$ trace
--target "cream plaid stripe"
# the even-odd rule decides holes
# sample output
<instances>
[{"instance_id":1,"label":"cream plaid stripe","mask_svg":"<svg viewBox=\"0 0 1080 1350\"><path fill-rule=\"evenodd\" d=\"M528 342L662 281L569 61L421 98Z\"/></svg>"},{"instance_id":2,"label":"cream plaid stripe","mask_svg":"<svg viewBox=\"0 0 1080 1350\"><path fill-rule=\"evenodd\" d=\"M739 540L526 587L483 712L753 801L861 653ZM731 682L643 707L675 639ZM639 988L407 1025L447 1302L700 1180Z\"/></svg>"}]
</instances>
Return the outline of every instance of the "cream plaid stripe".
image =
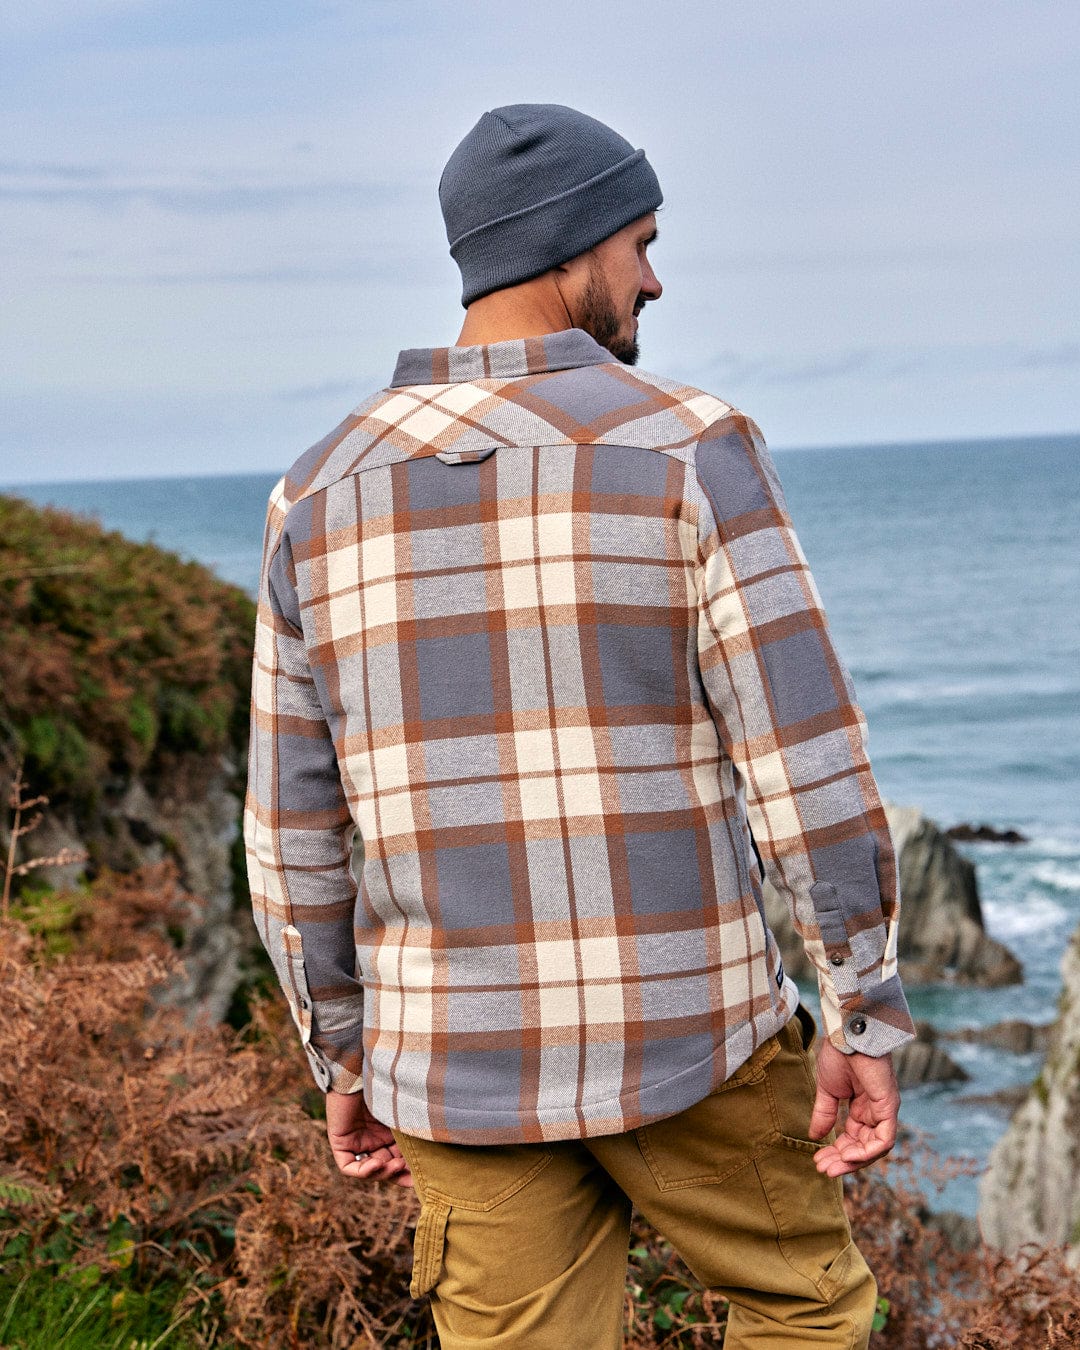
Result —
<instances>
[{"instance_id":1,"label":"cream plaid stripe","mask_svg":"<svg viewBox=\"0 0 1080 1350\"><path fill-rule=\"evenodd\" d=\"M767 451L752 423L709 394L622 366L586 335L575 329L538 340L402 352L395 379L296 464L275 491L268 517L256 645L246 837L254 909L320 1085L364 1092L377 1117L413 1135L478 1144L617 1132L688 1107L718 1085L789 1018L798 999L764 919L750 829L770 877L788 898L819 973L827 1030L839 1048L881 1053L914 1033L895 973L896 859L863 745L865 723L829 634ZM365 845L361 876L349 872L353 829Z\"/></svg>"}]
</instances>

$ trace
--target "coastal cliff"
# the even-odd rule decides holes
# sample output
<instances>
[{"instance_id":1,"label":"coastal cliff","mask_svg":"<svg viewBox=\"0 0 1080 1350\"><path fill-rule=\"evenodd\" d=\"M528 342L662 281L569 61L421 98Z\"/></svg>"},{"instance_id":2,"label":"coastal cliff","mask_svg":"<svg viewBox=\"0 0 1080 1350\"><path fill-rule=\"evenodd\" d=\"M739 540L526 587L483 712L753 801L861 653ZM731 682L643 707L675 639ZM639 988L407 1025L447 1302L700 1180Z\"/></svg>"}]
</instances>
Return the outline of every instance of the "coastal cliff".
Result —
<instances>
[{"instance_id":1,"label":"coastal cliff","mask_svg":"<svg viewBox=\"0 0 1080 1350\"><path fill-rule=\"evenodd\" d=\"M979 1221L986 1243L1012 1252L1026 1242L1070 1245L1073 1264L1080 1264L1080 1015L1080 928L1076 930L1061 962L1062 990L1042 1070L993 1151L980 1187Z\"/></svg>"},{"instance_id":2,"label":"coastal cliff","mask_svg":"<svg viewBox=\"0 0 1080 1350\"><path fill-rule=\"evenodd\" d=\"M38 869L24 879L23 892L79 885L108 869L125 872L170 858L185 890L205 902L178 933L188 974L168 995L192 1011L224 1018L237 983L241 935L233 920L234 904L247 893L239 847L255 605L241 590L220 581L207 568L103 529L96 522L0 496L0 757L9 778L19 762L32 793L50 799L32 836L20 840L15 862L68 849L87 855L84 862ZM0 844L7 845L8 821L0 822Z\"/></svg>"}]
</instances>

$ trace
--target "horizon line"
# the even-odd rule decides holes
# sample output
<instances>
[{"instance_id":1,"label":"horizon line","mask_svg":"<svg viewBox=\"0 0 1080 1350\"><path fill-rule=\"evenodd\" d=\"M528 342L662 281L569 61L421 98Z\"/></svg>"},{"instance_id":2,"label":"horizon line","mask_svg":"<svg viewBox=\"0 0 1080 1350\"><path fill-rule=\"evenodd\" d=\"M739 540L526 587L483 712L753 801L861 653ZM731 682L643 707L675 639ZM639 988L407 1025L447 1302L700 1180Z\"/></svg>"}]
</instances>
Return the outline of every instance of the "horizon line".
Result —
<instances>
[{"instance_id":1,"label":"horizon line","mask_svg":"<svg viewBox=\"0 0 1080 1350\"><path fill-rule=\"evenodd\" d=\"M845 441L790 445L768 445L770 453L818 453L836 450L863 450L875 452L944 446L991 445L1036 441L1080 440L1080 429L1060 432L1016 433L992 436L971 436L893 441ZM0 482L0 494L8 493L22 487L31 488L73 486L112 483L179 482L212 479L223 480L262 477L281 477L287 470L266 468L231 471L214 471L179 474L148 474L105 476L78 478L54 478Z\"/></svg>"}]
</instances>

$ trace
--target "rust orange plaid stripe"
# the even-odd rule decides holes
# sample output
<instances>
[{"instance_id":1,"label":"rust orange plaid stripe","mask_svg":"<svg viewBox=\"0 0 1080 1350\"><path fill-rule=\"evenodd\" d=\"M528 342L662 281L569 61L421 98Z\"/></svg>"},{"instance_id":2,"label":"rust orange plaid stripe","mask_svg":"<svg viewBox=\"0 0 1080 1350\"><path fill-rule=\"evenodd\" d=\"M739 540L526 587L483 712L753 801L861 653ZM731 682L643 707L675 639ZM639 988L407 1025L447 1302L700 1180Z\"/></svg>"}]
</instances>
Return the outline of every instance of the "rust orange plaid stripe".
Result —
<instances>
[{"instance_id":1,"label":"rust orange plaid stripe","mask_svg":"<svg viewBox=\"0 0 1080 1350\"><path fill-rule=\"evenodd\" d=\"M717 1087L792 1016L798 999L764 918L758 860L789 905L818 973L825 1030L838 1049L883 1054L914 1035L896 968L898 862L866 752L866 722L830 632L771 458L754 422L710 394L621 364L580 329L539 338L401 353L394 379L295 463L273 492L267 521L255 657L246 846L256 923L287 995L319 1085L364 1093L375 1116L413 1136L467 1143L534 1141L618 1132L683 1110ZM349 867L355 829L365 848L360 877Z\"/></svg>"}]
</instances>

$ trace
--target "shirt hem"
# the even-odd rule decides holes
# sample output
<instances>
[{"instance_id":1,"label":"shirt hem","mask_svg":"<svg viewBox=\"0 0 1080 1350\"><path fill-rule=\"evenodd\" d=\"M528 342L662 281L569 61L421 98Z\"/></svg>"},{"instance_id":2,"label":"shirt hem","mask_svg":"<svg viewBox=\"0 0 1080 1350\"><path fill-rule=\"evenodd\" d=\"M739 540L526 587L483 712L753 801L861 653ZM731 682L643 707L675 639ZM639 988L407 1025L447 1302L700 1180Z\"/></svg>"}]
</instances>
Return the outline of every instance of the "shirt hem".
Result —
<instances>
[{"instance_id":1,"label":"shirt hem","mask_svg":"<svg viewBox=\"0 0 1080 1350\"><path fill-rule=\"evenodd\" d=\"M537 1114L530 1123L522 1122L519 1112L454 1106L449 1111L461 1125L448 1130L430 1128L430 1102L385 1085L385 1096L396 1103L395 1119L383 1121L392 1129L433 1142L482 1145L533 1142L553 1142L628 1132L687 1110L722 1085L710 1074L702 1075L703 1068L715 1062L720 1045L710 1055L671 1076L630 1094L639 1106L632 1114L618 1108L623 1100L618 1096L578 1104L572 1103ZM776 1025L759 1040L754 1048L781 1031L795 1013L799 1000L798 988L786 977L781 1002L776 1006ZM672 1089L696 1076L700 1085L680 1094ZM736 1072L749 1054L729 1068L728 1076ZM493 1117L514 1117L514 1123L493 1122ZM654 1109L648 1105L661 1095L666 1099ZM598 1115L609 1103L615 1109L608 1115ZM383 1093L377 1083L374 1095L377 1102ZM407 1109L415 1104L415 1117Z\"/></svg>"}]
</instances>

